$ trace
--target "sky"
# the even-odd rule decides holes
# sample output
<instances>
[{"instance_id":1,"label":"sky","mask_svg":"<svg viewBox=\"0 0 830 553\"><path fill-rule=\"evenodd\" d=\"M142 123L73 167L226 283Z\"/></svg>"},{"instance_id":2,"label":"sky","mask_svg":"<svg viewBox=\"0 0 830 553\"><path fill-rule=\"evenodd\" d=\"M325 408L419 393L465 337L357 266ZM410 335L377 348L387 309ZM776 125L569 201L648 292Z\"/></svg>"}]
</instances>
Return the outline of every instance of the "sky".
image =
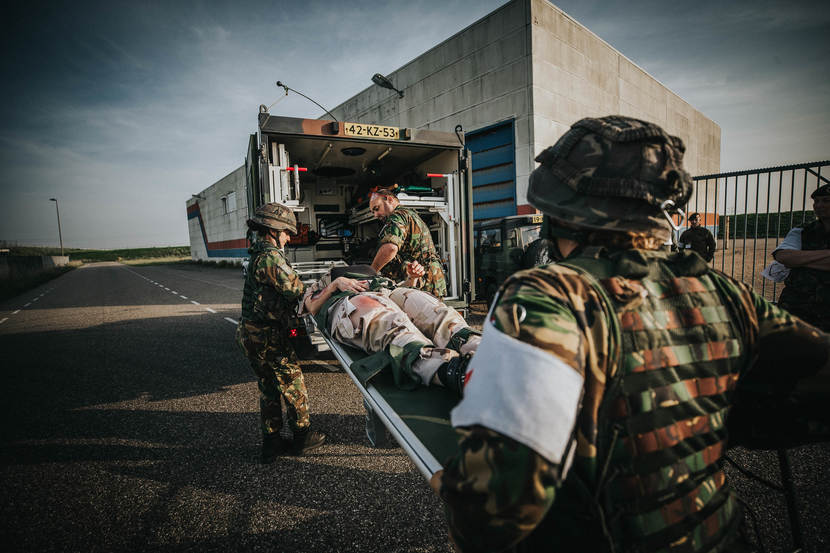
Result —
<instances>
[{"instance_id":1,"label":"sky","mask_svg":"<svg viewBox=\"0 0 830 553\"><path fill-rule=\"evenodd\" d=\"M320 117L324 111L296 94L287 95L274 84L278 79L330 109L370 86L372 73L388 74L505 3L501 0L424 0L349 1L123 2L4 2L0 94L0 241L22 245L58 245L58 228L53 198L58 198L64 247L105 248L188 245L185 201L243 164L248 135L255 131L258 106L279 101L270 112L293 117ZM740 0L673 3L649 0L561 0L555 4L721 126L721 170L726 171L830 159L830 2Z\"/></svg>"}]
</instances>

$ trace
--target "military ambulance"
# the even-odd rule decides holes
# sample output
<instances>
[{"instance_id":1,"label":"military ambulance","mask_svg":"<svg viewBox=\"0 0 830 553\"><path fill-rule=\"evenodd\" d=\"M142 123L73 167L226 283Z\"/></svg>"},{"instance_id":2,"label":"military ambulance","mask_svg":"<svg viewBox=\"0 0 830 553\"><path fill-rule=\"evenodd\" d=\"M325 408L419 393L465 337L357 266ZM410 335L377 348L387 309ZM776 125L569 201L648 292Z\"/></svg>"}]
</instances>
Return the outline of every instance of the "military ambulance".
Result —
<instances>
[{"instance_id":1,"label":"military ambulance","mask_svg":"<svg viewBox=\"0 0 830 553\"><path fill-rule=\"evenodd\" d=\"M285 248L288 258L306 282L313 282L335 265L371 263L377 247L376 237L383 223L374 218L369 208L369 194L374 187L397 183L402 191L398 197L402 206L414 209L429 226L447 278L448 293L445 302L465 313L474 297L472 230L472 189L468 156L460 126L455 133L337 121L283 117L271 114L262 106L259 112L257 133L250 135L246 160L246 173L249 216L262 204L275 201L291 207L297 217L298 233ZM307 319L294 330L301 355L309 354L307 341L301 339L310 329L311 322ZM311 345L316 351L328 349L321 339L311 332Z\"/></svg>"},{"instance_id":2,"label":"military ambulance","mask_svg":"<svg viewBox=\"0 0 830 553\"><path fill-rule=\"evenodd\" d=\"M460 125L454 133L351 122L291 118L272 115L262 106L259 113L257 133L250 135L246 160L246 170L249 216L262 204L275 201L292 207L298 220L298 233L285 248L288 258L307 283L313 281L335 265L370 263L377 248L377 235L383 223L374 218L369 208L369 196L373 188L398 183L400 205L416 210L429 227L447 278L448 295L443 301L465 314L475 296L472 224L472 188L470 160ZM322 329L317 329L311 316L304 318L304 327L290 330L298 338L306 333L325 342L362 394L367 411L367 436L372 444L380 445L390 433L406 451L426 478L441 466L438 461L454 448L455 440L447 419L449 410L459 399L443 389L425 388L410 392L398 390L387 373L365 382L351 370L352 364L367 354L336 342Z\"/></svg>"}]
</instances>

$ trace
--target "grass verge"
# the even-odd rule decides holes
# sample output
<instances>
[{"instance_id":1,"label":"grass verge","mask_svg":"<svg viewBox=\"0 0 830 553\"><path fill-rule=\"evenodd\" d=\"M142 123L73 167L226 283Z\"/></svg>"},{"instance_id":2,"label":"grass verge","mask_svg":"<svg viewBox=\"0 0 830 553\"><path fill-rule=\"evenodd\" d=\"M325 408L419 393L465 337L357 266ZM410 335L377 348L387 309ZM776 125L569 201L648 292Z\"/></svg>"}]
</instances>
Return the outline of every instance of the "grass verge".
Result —
<instances>
[{"instance_id":1,"label":"grass verge","mask_svg":"<svg viewBox=\"0 0 830 553\"><path fill-rule=\"evenodd\" d=\"M137 259L120 259L119 261L124 264L136 266L167 264L189 264L193 262L189 255L187 256L167 256Z\"/></svg>"},{"instance_id":2,"label":"grass verge","mask_svg":"<svg viewBox=\"0 0 830 553\"><path fill-rule=\"evenodd\" d=\"M49 281L81 265L81 262L70 262L68 265L54 268L32 276L12 281L8 280L0 281L0 301L14 297Z\"/></svg>"}]
</instances>

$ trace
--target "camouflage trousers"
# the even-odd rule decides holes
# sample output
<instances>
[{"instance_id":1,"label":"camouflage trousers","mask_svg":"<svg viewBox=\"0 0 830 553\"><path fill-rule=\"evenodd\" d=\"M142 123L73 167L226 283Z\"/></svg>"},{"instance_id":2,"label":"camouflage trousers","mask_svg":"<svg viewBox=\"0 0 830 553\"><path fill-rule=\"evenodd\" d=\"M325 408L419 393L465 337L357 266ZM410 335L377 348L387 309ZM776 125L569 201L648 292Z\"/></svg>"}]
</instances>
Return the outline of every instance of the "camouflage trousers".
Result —
<instances>
[{"instance_id":1,"label":"camouflage trousers","mask_svg":"<svg viewBox=\"0 0 830 553\"><path fill-rule=\"evenodd\" d=\"M237 326L236 341L248 359L258 380L261 426L263 435L271 435L279 432L283 424L281 398L285 401L287 418L292 432L308 428L310 423L308 394L296 354L285 333L285 329L273 326L262 326L249 322L243 321Z\"/></svg>"},{"instance_id":2,"label":"camouflage trousers","mask_svg":"<svg viewBox=\"0 0 830 553\"><path fill-rule=\"evenodd\" d=\"M448 291L446 279L440 262L434 261L426 265L421 289L439 298L445 297Z\"/></svg>"},{"instance_id":3,"label":"camouflage trousers","mask_svg":"<svg viewBox=\"0 0 830 553\"><path fill-rule=\"evenodd\" d=\"M335 340L371 353L387 350L394 357L401 354L407 345L413 343L423 343L419 356L410 368L411 372L418 376L423 384L437 383L435 373L442 364L460 355L474 352L480 340L478 333L471 331L463 317L455 310L425 291L408 288L397 288L391 291L385 289L362 293L340 300L331 307L329 319L330 333Z\"/></svg>"}]
</instances>

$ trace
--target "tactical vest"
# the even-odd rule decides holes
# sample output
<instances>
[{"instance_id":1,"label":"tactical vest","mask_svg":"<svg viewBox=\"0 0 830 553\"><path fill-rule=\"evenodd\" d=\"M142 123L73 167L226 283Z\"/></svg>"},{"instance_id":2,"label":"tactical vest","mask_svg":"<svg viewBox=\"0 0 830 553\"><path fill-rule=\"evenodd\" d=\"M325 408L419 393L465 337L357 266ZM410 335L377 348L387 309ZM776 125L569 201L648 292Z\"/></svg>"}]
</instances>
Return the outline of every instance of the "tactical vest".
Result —
<instances>
[{"instance_id":1,"label":"tactical vest","mask_svg":"<svg viewBox=\"0 0 830 553\"><path fill-rule=\"evenodd\" d=\"M261 257L275 251L282 255L282 251L274 246L264 245L256 243L250 250L251 254L244 284L241 308L241 316L243 320L260 325L279 326L286 327L291 324L290 320L296 317L296 308L294 303L287 300L280 294L268 294L269 305L261 305L261 298L266 295L262 291L265 285L256 280L255 273ZM269 312L269 316L265 316L265 312Z\"/></svg>"},{"instance_id":2,"label":"tactical vest","mask_svg":"<svg viewBox=\"0 0 830 553\"><path fill-rule=\"evenodd\" d=\"M599 411L596 451L580 450L551 510L526 550L554 550L557 543L563 550L631 552L678 551L688 552L707 551L732 540L742 515L718 462L727 444L725 423L731 396L748 355L743 334L752 334L743 325L736 302L725 293L725 279L695 255L630 250L609 255L591 251L562 264L580 272L599 294L612 335L611 366ZM641 287L648 294L623 292L622 278L635 288Z\"/></svg>"},{"instance_id":3,"label":"tactical vest","mask_svg":"<svg viewBox=\"0 0 830 553\"><path fill-rule=\"evenodd\" d=\"M802 267L791 268L779 301L780 306L825 331L830 331L830 272L812 268ZM802 244L801 250L809 250L830 249L830 233L826 232L820 220L816 220L804 226L801 234Z\"/></svg>"}]
</instances>

